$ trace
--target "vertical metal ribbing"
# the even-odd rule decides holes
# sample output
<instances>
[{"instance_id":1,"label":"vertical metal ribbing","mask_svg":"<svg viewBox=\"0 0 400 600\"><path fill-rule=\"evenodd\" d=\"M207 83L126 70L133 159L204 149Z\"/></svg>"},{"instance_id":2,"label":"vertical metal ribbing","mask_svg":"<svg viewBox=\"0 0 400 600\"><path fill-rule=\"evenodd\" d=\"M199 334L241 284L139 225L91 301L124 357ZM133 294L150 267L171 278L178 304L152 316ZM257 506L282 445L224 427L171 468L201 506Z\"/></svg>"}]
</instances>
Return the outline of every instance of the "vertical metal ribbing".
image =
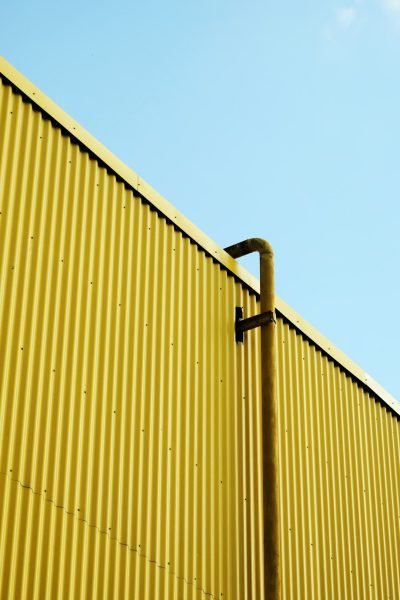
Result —
<instances>
[{"instance_id":1,"label":"vertical metal ribbing","mask_svg":"<svg viewBox=\"0 0 400 600\"><path fill-rule=\"evenodd\" d=\"M0 377L0 597L40 598L107 594L123 598L185 597L189 600L202 600L208 597L259 598L262 587L261 477L254 465L262 464L258 414L261 410L260 380L253 350L240 352L228 330L236 302L255 313L255 297L208 256L105 169L0 79L0 354L3 359ZM239 360L242 377L234 365ZM253 402L246 403L245 389Z\"/></svg>"},{"instance_id":2,"label":"vertical metal ribbing","mask_svg":"<svg viewBox=\"0 0 400 600\"><path fill-rule=\"evenodd\" d=\"M181 219L175 230L163 216L173 214L140 182L146 202L137 195L138 179L90 138L16 73L14 88L1 77L0 92L0 597L30 599L105 595L138 600L160 597L199 600L223 598L264 599L263 507L263 446L260 429L267 431L266 401L262 416L259 331L248 335L245 345L235 345L232 322L235 306L242 306L247 315L265 312L258 325L266 325L265 311L236 269L224 271L219 250ZM287 598L396 598L400 587L400 568L397 558L400 541L400 422L396 405L369 384L364 375L292 315L289 308L278 314L276 345L279 446L281 596ZM267 579L269 568L275 565L265 556ZM77 136L67 134L72 126Z\"/></svg>"}]
</instances>

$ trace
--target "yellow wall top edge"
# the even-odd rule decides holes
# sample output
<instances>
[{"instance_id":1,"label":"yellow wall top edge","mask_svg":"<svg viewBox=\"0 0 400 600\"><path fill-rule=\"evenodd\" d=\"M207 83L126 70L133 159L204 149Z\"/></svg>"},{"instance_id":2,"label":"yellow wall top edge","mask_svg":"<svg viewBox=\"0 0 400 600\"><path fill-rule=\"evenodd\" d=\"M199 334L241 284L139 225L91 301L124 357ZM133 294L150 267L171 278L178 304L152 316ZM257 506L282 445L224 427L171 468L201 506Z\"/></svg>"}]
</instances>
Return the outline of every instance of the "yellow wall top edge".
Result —
<instances>
[{"instance_id":1,"label":"yellow wall top edge","mask_svg":"<svg viewBox=\"0 0 400 600\"><path fill-rule=\"evenodd\" d=\"M257 293L259 292L259 281L235 260L231 257L217 244L190 221L146 182L133 171L51 100L24 76L8 63L4 58L0 56L0 73L7 79L28 98L75 138L112 171L142 196L170 221L174 224L200 246L246 284L250 288Z\"/></svg>"},{"instance_id":2,"label":"yellow wall top edge","mask_svg":"<svg viewBox=\"0 0 400 600\"><path fill-rule=\"evenodd\" d=\"M159 212L254 292L259 294L259 281L252 275L237 261L231 257L215 242L205 234L147 183L97 140L42 92L6 60L0 56L0 73L46 114L55 121L90 152L94 155L129 186L135 190L152 205ZM371 390L373 394L377 396L393 411L400 416L400 403L371 377L282 300L276 296L276 308L293 326L304 334L334 360L348 371L364 386Z\"/></svg>"},{"instance_id":3,"label":"yellow wall top edge","mask_svg":"<svg viewBox=\"0 0 400 600\"><path fill-rule=\"evenodd\" d=\"M353 361L342 351L333 344L329 339L324 336L314 327L280 298L276 296L276 308L282 315L286 319L292 324L335 361L359 381L362 385L370 390L374 395L378 397L393 411L400 416L400 402L396 399L371 376Z\"/></svg>"}]
</instances>

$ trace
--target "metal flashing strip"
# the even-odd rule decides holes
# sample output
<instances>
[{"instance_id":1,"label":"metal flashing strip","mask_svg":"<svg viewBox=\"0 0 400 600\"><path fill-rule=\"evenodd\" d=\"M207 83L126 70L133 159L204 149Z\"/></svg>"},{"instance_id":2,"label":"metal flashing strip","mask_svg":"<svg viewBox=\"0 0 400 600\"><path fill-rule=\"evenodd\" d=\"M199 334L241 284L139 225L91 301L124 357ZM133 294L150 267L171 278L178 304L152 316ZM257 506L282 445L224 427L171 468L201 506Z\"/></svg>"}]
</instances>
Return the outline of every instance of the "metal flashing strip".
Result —
<instances>
[{"instance_id":1,"label":"metal flashing strip","mask_svg":"<svg viewBox=\"0 0 400 600\"><path fill-rule=\"evenodd\" d=\"M353 361L343 352L332 343L307 321L281 299L276 296L276 309L279 314L326 354L353 376L359 382L361 386L366 388L374 395L386 404L391 411L400 416L400 402L396 399L373 378Z\"/></svg>"},{"instance_id":2,"label":"metal flashing strip","mask_svg":"<svg viewBox=\"0 0 400 600\"><path fill-rule=\"evenodd\" d=\"M169 221L195 242L211 256L222 264L248 286L252 291L259 292L259 281L253 276L234 259L229 256L219 245L206 235L144 180L103 145L51 100L24 76L8 63L4 58L0 56L0 74L16 88L29 100L85 148L105 166L127 185L138 193Z\"/></svg>"},{"instance_id":3,"label":"metal flashing strip","mask_svg":"<svg viewBox=\"0 0 400 600\"><path fill-rule=\"evenodd\" d=\"M0 55L0 75L18 90L26 98L42 112L55 122L110 171L136 192L170 222L192 240L209 255L230 272L255 294L259 295L259 281L209 237L205 234L147 183L97 140L2 57ZM367 388L382 401L395 413L400 417L400 403L379 384L282 300L276 296L276 309L284 318L359 381L361 385Z\"/></svg>"}]
</instances>

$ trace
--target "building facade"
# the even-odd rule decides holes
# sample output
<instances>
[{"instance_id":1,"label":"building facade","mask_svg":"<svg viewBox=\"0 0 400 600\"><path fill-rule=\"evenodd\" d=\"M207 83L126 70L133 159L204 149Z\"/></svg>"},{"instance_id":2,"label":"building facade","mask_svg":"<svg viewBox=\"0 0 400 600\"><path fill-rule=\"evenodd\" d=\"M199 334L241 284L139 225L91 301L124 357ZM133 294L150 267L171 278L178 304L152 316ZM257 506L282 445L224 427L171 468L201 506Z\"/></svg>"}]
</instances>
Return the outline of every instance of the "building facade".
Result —
<instances>
[{"instance_id":1,"label":"building facade","mask_svg":"<svg viewBox=\"0 0 400 600\"><path fill-rule=\"evenodd\" d=\"M0 59L0 598L192 598L263 599L262 462L259 330L248 332L242 345L235 342L235 306L243 306L246 316L258 313L259 283L238 263L199 230L12 67ZM400 412L398 402L277 297L276 314L280 535L283 598L397 598L400 590Z\"/></svg>"}]
</instances>

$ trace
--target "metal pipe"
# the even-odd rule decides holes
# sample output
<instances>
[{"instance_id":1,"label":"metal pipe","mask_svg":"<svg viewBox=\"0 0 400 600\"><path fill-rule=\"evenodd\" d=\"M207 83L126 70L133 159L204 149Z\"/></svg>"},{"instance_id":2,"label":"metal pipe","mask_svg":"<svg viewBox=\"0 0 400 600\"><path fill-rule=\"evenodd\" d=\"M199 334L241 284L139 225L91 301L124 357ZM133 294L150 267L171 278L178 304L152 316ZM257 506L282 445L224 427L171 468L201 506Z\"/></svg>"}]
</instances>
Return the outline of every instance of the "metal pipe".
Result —
<instances>
[{"instance_id":1,"label":"metal pipe","mask_svg":"<svg viewBox=\"0 0 400 600\"><path fill-rule=\"evenodd\" d=\"M276 368L275 345L275 319L264 320L261 329L262 412L263 473L263 507L264 529L264 562L265 598L269 600L281 600L281 580L279 538L278 442L277 435L277 401L275 389ZM275 314L274 268L273 249L267 241L259 238L252 238L231 246L224 250L234 258L237 258L253 252L258 252L260 257L260 303L261 313Z\"/></svg>"}]
</instances>

